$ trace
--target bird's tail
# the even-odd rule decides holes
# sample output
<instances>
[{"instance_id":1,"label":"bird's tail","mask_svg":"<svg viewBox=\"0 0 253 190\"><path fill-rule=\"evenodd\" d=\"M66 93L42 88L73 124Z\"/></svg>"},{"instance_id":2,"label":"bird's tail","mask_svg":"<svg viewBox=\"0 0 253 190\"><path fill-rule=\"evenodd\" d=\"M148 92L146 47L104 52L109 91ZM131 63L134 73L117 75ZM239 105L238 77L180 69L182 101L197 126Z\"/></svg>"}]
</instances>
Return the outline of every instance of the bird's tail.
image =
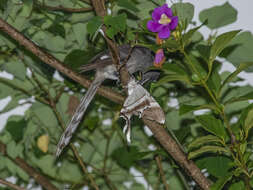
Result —
<instances>
[{"instance_id":1,"label":"bird's tail","mask_svg":"<svg viewBox=\"0 0 253 190\"><path fill-rule=\"evenodd\" d=\"M57 147L56 153L55 154L57 158L61 153L64 148L64 147L68 145L73 134L77 128L88 106L96 93L97 90L100 85L103 81L104 80L97 80L95 79L91 84L84 97L82 97L82 98L79 105L76 110L70 122L62 135L58 144Z\"/></svg>"}]
</instances>

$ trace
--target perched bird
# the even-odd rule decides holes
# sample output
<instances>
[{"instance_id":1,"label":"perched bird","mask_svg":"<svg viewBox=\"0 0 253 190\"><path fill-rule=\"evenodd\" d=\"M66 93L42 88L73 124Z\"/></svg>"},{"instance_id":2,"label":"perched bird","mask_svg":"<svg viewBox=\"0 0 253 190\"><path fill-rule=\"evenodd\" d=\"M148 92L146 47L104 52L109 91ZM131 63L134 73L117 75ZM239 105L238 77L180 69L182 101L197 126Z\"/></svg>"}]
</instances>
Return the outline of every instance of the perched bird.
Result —
<instances>
[{"instance_id":1,"label":"perched bird","mask_svg":"<svg viewBox=\"0 0 253 190\"><path fill-rule=\"evenodd\" d=\"M70 122L61 137L59 142L57 146L56 154L57 158L61 153L65 146L68 145L73 134L77 128L88 106L95 95L97 90L104 80L108 79L115 80L119 80L119 74L116 67L113 63L108 50L100 53L93 58L92 59L89 64L86 64L80 68L81 72L84 72L92 70L96 70L95 77L87 91L85 95L81 100L79 105L76 110ZM148 70L149 67L153 65L154 60L154 56L152 52L147 48L139 46L132 47L129 45L122 45L117 48L119 48L120 60L120 64L126 64L127 69L130 74L133 74L140 71L142 77L138 84L142 84L141 85L147 82L156 80L159 76L160 72L153 70Z\"/></svg>"}]
</instances>

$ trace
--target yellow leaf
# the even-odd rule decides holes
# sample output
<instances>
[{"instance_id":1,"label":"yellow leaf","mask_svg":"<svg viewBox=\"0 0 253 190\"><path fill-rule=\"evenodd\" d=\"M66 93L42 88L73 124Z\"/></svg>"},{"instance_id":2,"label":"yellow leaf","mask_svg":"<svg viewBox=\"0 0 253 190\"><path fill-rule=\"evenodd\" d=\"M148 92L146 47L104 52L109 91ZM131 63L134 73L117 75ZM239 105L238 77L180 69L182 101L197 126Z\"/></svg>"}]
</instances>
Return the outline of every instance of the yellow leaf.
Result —
<instances>
[{"instance_id":1,"label":"yellow leaf","mask_svg":"<svg viewBox=\"0 0 253 190\"><path fill-rule=\"evenodd\" d=\"M49 136L47 135L43 135L39 137L37 141L37 145L40 150L45 153L48 151L49 140Z\"/></svg>"}]
</instances>

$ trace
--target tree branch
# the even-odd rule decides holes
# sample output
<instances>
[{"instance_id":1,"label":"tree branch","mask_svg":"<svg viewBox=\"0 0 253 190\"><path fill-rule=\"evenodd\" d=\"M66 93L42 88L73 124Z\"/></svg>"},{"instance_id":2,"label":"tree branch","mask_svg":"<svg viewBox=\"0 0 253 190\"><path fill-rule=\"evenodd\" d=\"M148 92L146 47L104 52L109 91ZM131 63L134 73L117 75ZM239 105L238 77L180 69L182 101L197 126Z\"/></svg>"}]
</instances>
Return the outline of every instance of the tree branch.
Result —
<instances>
[{"instance_id":1,"label":"tree branch","mask_svg":"<svg viewBox=\"0 0 253 190\"><path fill-rule=\"evenodd\" d=\"M25 190L25 189L16 185L5 180L0 178L0 184L2 184L7 186L13 189L18 190Z\"/></svg>"},{"instance_id":2,"label":"tree branch","mask_svg":"<svg viewBox=\"0 0 253 190\"><path fill-rule=\"evenodd\" d=\"M45 52L39 47L34 43L28 39L23 35L3 20L0 17L0 30L6 33L20 44L30 51L45 63L51 66L57 70L64 74L73 80L77 82L87 88L88 88L91 82L91 81L71 70L71 69L64 65L59 61L51 55ZM122 104L124 100L124 97L120 94L115 92L108 88L104 87L100 87L98 90L98 94L99 94L107 98L116 103Z\"/></svg>"},{"instance_id":3,"label":"tree branch","mask_svg":"<svg viewBox=\"0 0 253 190\"><path fill-rule=\"evenodd\" d=\"M169 190L169 187L166 181L166 179L163 169L162 165L161 156L160 157L159 155L155 157L156 162L159 170L160 176L161 179L163 184L164 184L164 188L165 190Z\"/></svg>"},{"instance_id":4,"label":"tree branch","mask_svg":"<svg viewBox=\"0 0 253 190\"><path fill-rule=\"evenodd\" d=\"M51 183L47 178L42 175L32 167L28 164L21 158L19 157L15 157L17 158L13 159L7 154L6 149L6 145L0 141L0 151L3 155L7 157L11 160L26 172L29 176L33 177L35 181L43 187L48 190L58 190L56 186Z\"/></svg>"}]
</instances>

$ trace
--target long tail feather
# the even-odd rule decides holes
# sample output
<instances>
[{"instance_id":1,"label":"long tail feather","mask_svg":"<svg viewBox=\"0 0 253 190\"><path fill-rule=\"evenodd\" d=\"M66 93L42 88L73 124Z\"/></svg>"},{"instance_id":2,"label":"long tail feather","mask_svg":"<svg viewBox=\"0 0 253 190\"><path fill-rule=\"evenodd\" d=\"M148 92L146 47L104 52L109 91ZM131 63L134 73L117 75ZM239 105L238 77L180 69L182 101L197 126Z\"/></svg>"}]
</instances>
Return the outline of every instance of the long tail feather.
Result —
<instances>
[{"instance_id":1,"label":"long tail feather","mask_svg":"<svg viewBox=\"0 0 253 190\"><path fill-rule=\"evenodd\" d=\"M57 147L56 153L55 154L57 158L61 153L64 148L64 147L68 145L73 134L77 128L88 106L95 95L98 88L103 81L104 80L97 80L95 79L90 86L86 93L84 97L82 97L81 101L74 114L70 122L62 135L58 144Z\"/></svg>"}]
</instances>

